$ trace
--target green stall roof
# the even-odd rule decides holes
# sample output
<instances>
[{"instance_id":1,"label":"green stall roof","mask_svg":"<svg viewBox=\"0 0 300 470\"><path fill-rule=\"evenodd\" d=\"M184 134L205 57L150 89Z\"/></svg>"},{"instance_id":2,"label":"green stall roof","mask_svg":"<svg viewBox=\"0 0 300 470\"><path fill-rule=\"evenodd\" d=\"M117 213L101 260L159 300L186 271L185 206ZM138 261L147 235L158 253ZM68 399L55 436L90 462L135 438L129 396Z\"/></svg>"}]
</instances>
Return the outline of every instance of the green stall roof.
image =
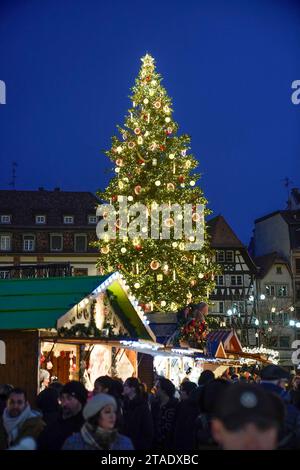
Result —
<instances>
[{"instance_id":1,"label":"green stall roof","mask_svg":"<svg viewBox=\"0 0 300 470\"><path fill-rule=\"evenodd\" d=\"M109 276L80 276L80 277L48 278L16 279L0 280L0 329L26 329L55 328L57 320L107 279Z\"/></svg>"},{"instance_id":2,"label":"green stall roof","mask_svg":"<svg viewBox=\"0 0 300 470\"><path fill-rule=\"evenodd\" d=\"M23 329L35 329L56 328L57 320L67 313L70 309L104 282L110 275L104 276L86 276L57 278L45 278L0 280L0 330ZM121 320L132 338L151 340L156 338L148 327L147 329L116 278L108 287L108 291L113 294L112 305L116 314Z\"/></svg>"}]
</instances>

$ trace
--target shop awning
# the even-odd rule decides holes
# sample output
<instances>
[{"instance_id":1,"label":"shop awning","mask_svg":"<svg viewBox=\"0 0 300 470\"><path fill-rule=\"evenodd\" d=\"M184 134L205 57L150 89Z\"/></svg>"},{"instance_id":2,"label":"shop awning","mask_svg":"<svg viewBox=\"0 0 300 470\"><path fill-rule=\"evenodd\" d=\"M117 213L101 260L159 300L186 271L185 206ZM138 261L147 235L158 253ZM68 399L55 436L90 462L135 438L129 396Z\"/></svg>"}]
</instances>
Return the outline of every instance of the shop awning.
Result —
<instances>
[{"instance_id":1,"label":"shop awning","mask_svg":"<svg viewBox=\"0 0 300 470\"><path fill-rule=\"evenodd\" d=\"M84 276L80 277L50 278L15 279L0 280L0 329L30 329L55 328L57 320L86 296L106 280L109 276Z\"/></svg>"},{"instance_id":2,"label":"shop awning","mask_svg":"<svg viewBox=\"0 0 300 470\"><path fill-rule=\"evenodd\" d=\"M102 276L88 276L57 278L12 279L0 281L0 330L23 329L46 329L57 328L59 322L71 309L85 298L103 287L113 294L113 308L132 338L155 341L155 337L150 328L141 320L141 312L138 312L137 299L129 299L129 294L123 286L118 272L112 275Z\"/></svg>"}]
</instances>

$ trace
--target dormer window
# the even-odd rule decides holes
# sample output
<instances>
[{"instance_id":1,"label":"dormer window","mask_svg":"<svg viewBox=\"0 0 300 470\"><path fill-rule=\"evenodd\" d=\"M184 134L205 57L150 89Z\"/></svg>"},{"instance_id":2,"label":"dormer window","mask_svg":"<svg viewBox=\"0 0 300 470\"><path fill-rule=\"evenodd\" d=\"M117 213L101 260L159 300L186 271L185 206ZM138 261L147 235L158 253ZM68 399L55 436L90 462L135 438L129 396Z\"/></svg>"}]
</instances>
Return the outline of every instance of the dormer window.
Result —
<instances>
[{"instance_id":1,"label":"dormer window","mask_svg":"<svg viewBox=\"0 0 300 470\"><path fill-rule=\"evenodd\" d=\"M95 224L97 223L97 219L96 215L89 215L88 218L88 223L91 224Z\"/></svg>"},{"instance_id":2,"label":"dormer window","mask_svg":"<svg viewBox=\"0 0 300 470\"><path fill-rule=\"evenodd\" d=\"M4 214L6 215L1 215L1 224L10 224L11 222L11 215L8 215Z\"/></svg>"},{"instance_id":3,"label":"dormer window","mask_svg":"<svg viewBox=\"0 0 300 470\"><path fill-rule=\"evenodd\" d=\"M38 224L45 224L46 222L46 216L44 215L36 215L35 218L35 223Z\"/></svg>"},{"instance_id":4,"label":"dormer window","mask_svg":"<svg viewBox=\"0 0 300 470\"><path fill-rule=\"evenodd\" d=\"M66 215L64 217L64 224L73 224L74 222L74 216Z\"/></svg>"}]
</instances>

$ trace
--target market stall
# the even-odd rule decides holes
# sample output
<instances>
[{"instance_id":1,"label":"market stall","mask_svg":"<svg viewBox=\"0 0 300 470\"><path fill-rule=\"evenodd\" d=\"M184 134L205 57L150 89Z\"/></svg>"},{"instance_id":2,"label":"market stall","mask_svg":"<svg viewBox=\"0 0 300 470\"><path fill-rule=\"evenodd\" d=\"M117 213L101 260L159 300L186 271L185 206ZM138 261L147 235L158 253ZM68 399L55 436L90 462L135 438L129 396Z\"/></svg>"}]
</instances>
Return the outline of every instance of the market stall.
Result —
<instances>
[{"instance_id":1,"label":"market stall","mask_svg":"<svg viewBox=\"0 0 300 470\"><path fill-rule=\"evenodd\" d=\"M148 321L137 301L130 293L128 288L119 272L108 276L70 277L63 278L3 280L0 286L0 339L5 360L0 366L0 382L8 382L27 389L30 397L34 397L39 390L39 368L46 369L63 383L71 379L81 379L90 390L95 378L106 373L124 378L139 375L139 352L147 353L149 349L159 349L155 336L149 326ZM131 346L133 341L140 345L139 349Z\"/></svg>"}]
</instances>

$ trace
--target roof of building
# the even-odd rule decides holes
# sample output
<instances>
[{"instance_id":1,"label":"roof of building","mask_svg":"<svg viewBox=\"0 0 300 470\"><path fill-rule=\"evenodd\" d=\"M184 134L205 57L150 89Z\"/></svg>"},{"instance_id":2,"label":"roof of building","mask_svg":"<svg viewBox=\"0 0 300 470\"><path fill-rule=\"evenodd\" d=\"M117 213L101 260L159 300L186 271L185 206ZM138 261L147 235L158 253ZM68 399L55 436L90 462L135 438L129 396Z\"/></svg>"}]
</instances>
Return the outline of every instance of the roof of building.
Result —
<instances>
[{"instance_id":1,"label":"roof of building","mask_svg":"<svg viewBox=\"0 0 300 470\"><path fill-rule=\"evenodd\" d=\"M222 215L218 215L207 222L208 233L210 236L210 242L213 249L239 249L243 254L244 259L248 266L251 271L256 272L256 267L248 251L246 246L241 242L227 222Z\"/></svg>"},{"instance_id":2,"label":"roof of building","mask_svg":"<svg viewBox=\"0 0 300 470\"><path fill-rule=\"evenodd\" d=\"M293 188L291 192L292 197L293 197L296 204L300 204L300 192L298 188Z\"/></svg>"},{"instance_id":3,"label":"roof of building","mask_svg":"<svg viewBox=\"0 0 300 470\"><path fill-rule=\"evenodd\" d=\"M300 210L277 210L262 217L255 220L255 223L258 223L273 217L276 215L281 215L284 220L285 220L287 224L292 225L300 225Z\"/></svg>"},{"instance_id":4,"label":"roof of building","mask_svg":"<svg viewBox=\"0 0 300 470\"><path fill-rule=\"evenodd\" d=\"M157 340L160 344L165 344L177 329L177 317L176 313L152 313L147 315L147 317L150 323L150 327L156 336Z\"/></svg>"},{"instance_id":5,"label":"roof of building","mask_svg":"<svg viewBox=\"0 0 300 470\"><path fill-rule=\"evenodd\" d=\"M79 226L88 225L87 215L96 215L96 207L99 203L98 199L92 192L86 192L62 191L58 188L52 191L46 190L41 188L36 191L0 190L0 213L6 215L12 215L12 221L10 226L22 226L35 225L35 215L46 215L47 221L47 225L54 226L58 226L63 224L63 215L74 215L74 224L71 226Z\"/></svg>"},{"instance_id":6,"label":"roof of building","mask_svg":"<svg viewBox=\"0 0 300 470\"><path fill-rule=\"evenodd\" d=\"M65 315L73 307L107 280L110 276L87 276L56 278L13 279L0 281L0 330L23 329L38 329L57 328L58 320ZM133 339L153 339L143 323L117 278L109 283L107 288L114 296L113 310L119 317Z\"/></svg>"},{"instance_id":7,"label":"roof of building","mask_svg":"<svg viewBox=\"0 0 300 470\"><path fill-rule=\"evenodd\" d=\"M207 221L208 232L211 238L211 244L212 248L235 248L244 247L243 243L239 239L221 214Z\"/></svg>"},{"instance_id":8,"label":"roof of building","mask_svg":"<svg viewBox=\"0 0 300 470\"><path fill-rule=\"evenodd\" d=\"M264 278L268 273L274 264L285 264L289 270L290 272L290 266L287 260L281 256L276 252L273 252L259 257L256 257L254 260L259 269L258 274L257 276L260 278Z\"/></svg>"},{"instance_id":9,"label":"roof of building","mask_svg":"<svg viewBox=\"0 0 300 470\"><path fill-rule=\"evenodd\" d=\"M207 338L207 345L206 345L208 353L213 356L215 355L220 344L222 342L226 351L226 342L227 340L231 342L230 351L242 351L241 343L237 336L236 332L233 330L219 329L217 330L213 330L208 333Z\"/></svg>"}]
</instances>

